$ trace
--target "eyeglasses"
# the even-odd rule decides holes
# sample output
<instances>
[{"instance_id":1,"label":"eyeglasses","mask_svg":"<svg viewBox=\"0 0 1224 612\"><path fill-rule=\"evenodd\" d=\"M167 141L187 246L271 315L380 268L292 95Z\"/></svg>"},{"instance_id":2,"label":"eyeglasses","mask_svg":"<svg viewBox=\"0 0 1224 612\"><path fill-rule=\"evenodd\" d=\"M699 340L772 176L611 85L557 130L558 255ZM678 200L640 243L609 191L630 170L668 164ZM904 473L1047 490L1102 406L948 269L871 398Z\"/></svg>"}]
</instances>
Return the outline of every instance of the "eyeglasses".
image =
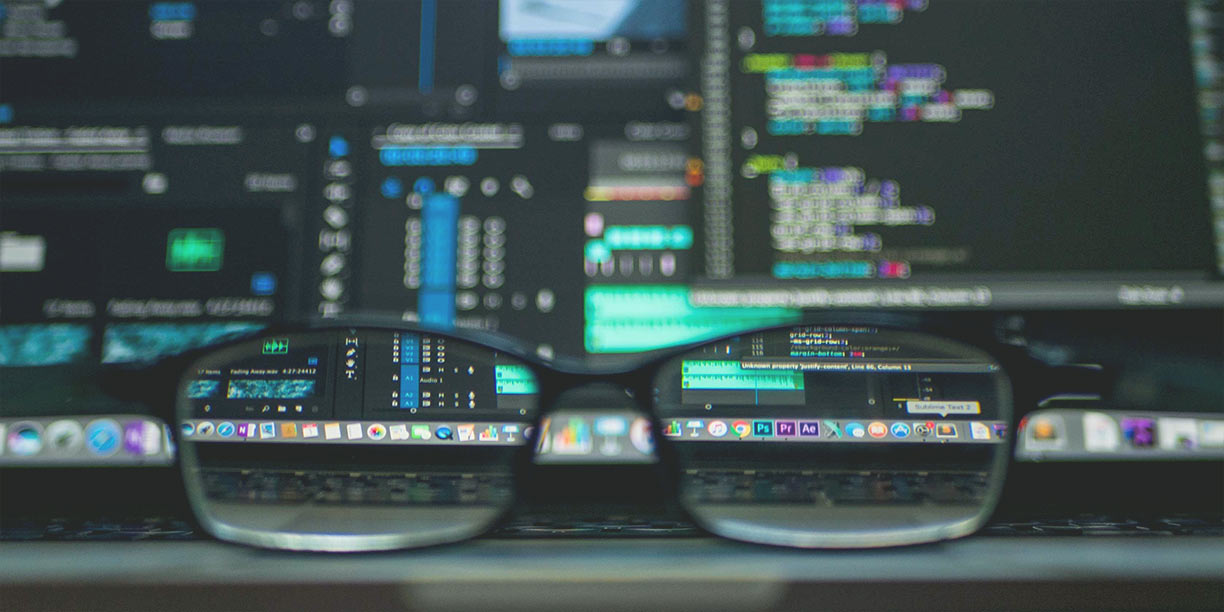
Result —
<instances>
[{"instance_id":1,"label":"eyeglasses","mask_svg":"<svg viewBox=\"0 0 1224 612\"><path fill-rule=\"evenodd\" d=\"M632 367L596 372L565 361L537 358L510 344L459 333L385 327L290 329L206 352L184 369L175 404L182 467L189 498L202 527L223 540L277 549L351 551L409 548L460 541L485 533L504 520L530 467L615 446L656 461L674 486L678 503L697 525L714 534L744 541L795 547L855 548L911 544L965 536L981 528L997 504L1009 455L1014 392L997 354L940 334L872 325L823 324L790 326L744 333L649 357ZM626 415L584 420L583 410Z\"/></svg>"}]
</instances>

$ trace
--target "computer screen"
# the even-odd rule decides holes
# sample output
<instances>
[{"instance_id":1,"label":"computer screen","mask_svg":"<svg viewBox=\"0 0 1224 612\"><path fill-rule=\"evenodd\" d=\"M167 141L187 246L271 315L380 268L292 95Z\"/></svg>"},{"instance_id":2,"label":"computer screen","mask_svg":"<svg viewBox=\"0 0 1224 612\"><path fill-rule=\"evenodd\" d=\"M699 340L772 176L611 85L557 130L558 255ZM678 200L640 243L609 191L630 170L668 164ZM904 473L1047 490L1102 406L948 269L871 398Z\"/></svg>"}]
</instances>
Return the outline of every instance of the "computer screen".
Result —
<instances>
[{"instance_id":1,"label":"computer screen","mask_svg":"<svg viewBox=\"0 0 1224 612\"><path fill-rule=\"evenodd\" d=\"M1212 0L1058 1L878 0L404 0L133 1L57 2L8 0L0 4L0 373L39 384L4 384L4 413L98 409L82 373L100 365L139 363L256 331L277 320L376 313L437 328L485 328L522 338L543 354L605 359L741 329L798 321L808 309L985 309L1217 307L1224 302L1224 183L1219 62L1211 28L1221 8Z\"/></svg>"}]
</instances>

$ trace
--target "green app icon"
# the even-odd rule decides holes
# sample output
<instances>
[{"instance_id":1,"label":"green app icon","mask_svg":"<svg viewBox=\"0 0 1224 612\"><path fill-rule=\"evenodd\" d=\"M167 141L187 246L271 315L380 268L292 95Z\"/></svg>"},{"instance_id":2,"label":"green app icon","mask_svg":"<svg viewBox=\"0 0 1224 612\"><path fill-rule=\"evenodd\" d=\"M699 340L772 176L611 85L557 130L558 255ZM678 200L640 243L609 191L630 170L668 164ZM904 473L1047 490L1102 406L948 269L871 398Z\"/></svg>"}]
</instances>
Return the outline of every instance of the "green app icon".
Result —
<instances>
[{"instance_id":1,"label":"green app icon","mask_svg":"<svg viewBox=\"0 0 1224 612\"><path fill-rule=\"evenodd\" d=\"M224 234L219 228L176 228L169 232L167 243L166 268L174 272L205 272L216 271L221 268L224 248Z\"/></svg>"}]
</instances>

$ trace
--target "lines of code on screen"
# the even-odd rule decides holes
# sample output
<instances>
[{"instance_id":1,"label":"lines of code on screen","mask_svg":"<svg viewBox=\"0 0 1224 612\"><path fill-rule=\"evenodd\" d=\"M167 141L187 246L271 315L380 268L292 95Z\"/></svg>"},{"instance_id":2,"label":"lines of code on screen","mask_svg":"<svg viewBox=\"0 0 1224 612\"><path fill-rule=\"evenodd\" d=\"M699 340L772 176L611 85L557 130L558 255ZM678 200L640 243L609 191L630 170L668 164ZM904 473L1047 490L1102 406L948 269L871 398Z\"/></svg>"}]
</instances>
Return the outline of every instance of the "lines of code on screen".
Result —
<instances>
[{"instance_id":1,"label":"lines of code on screen","mask_svg":"<svg viewBox=\"0 0 1224 612\"><path fill-rule=\"evenodd\" d=\"M703 129L707 212L729 192L729 227L706 228L707 274L743 282L812 279L1002 278L1007 275L1204 269L1211 261L1206 182L1196 110L1196 89L1185 5L1168 2L977 2L962 0L766 0L726 3L726 26L717 12L707 14L706 36L723 35L726 43L721 65L733 96L726 105L716 96Z\"/></svg>"}]
</instances>

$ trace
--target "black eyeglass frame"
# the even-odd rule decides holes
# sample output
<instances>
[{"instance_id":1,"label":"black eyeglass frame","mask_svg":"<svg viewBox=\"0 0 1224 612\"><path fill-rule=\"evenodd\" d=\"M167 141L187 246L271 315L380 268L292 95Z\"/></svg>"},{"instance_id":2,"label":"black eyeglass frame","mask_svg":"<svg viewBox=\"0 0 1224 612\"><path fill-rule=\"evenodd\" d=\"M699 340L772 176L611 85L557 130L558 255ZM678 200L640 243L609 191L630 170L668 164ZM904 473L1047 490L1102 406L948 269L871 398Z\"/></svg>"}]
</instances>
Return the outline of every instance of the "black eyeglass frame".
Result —
<instances>
[{"instance_id":1,"label":"black eyeglass frame","mask_svg":"<svg viewBox=\"0 0 1224 612\"><path fill-rule=\"evenodd\" d=\"M926 543L969 535L985 525L1001 497L1007 467L1015 451L1017 424L1055 386L1046 384L1059 378L1059 370L1029 357L1021 348L1003 344L983 334L967 334L964 330L915 322L914 318L877 313L812 315L797 323L735 332L627 359L621 368L591 369L577 359L564 357L548 359L532 353L522 343L488 331L440 330L377 317L313 320L300 325L277 325L250 336L182 354L137 372L110 371L105 386L124 399L141 399L162 413L177 435L182 416L177 400L166 402L167 397L179 398L188 377L182 375L195 360L250 343L260 336L344 330L380 330L392 332L418 332L450 338L499 351L524 363L536 378L538 410L532 421L539 432L539 424L558 410L557 401L565 392L597 384L623 388L653 427L656 454L664 486L678 497L680 466L672 443L661 435L661 420L654 404L654 384L661 369L676 358L708 344L747 335L806 326L871 326L882 330L925 334L977 350L999 363L1010 394L1008 417L1008 435L991 463L991 480L981 514L961 524L917 527L907 531L874 535L858 533L849 538L773 538L761 533L727 533L704 524L680 502L676 505L699 527L721 537L762 544L801 548L865 548ZM192 444L179 444L177 457L194 515L207 532L223 540L272 549L354 552L418 548L473 539L504 524L514 504L508 504L499 517L481 529L448 537L427 539L404 534L346 536L263 533L215 522L200 505L204 492L187 471L200 463ZM517 496L519 479L537 467L534 461L537 444L533 441L516 448L511 471ZM1018 386L1011 382L1018 378L1027 384Z\"/></svg>"}]
</instances>

